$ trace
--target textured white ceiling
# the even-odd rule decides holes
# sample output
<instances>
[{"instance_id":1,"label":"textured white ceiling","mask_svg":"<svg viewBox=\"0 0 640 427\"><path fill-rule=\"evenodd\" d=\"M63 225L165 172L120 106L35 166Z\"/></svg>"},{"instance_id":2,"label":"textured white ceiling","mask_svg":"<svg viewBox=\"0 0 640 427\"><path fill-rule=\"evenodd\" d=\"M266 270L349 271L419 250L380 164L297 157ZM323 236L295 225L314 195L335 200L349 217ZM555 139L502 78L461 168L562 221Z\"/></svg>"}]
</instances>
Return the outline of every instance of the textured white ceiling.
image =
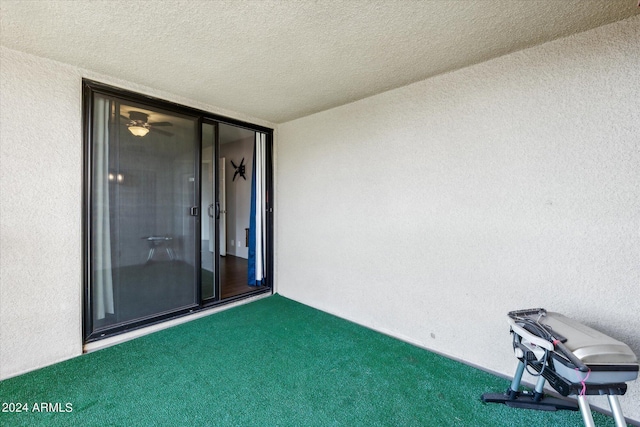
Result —
<instances>
[{"instance_id":1,"label":"textured white ceiling","mask_svg":"<svg viewBox=\"0 0 640 427\"><path fill-rule=\"evenodd\" d=\"M430 1L376 0L252 1L229 0L215 1L89 1L19 1L1 0L0 4L1 24L1 44L9 48L49 58L276 123L287 121L521 49L628 17L640 13L637 0L436 0Z\"/></svg>"}]
</instances>

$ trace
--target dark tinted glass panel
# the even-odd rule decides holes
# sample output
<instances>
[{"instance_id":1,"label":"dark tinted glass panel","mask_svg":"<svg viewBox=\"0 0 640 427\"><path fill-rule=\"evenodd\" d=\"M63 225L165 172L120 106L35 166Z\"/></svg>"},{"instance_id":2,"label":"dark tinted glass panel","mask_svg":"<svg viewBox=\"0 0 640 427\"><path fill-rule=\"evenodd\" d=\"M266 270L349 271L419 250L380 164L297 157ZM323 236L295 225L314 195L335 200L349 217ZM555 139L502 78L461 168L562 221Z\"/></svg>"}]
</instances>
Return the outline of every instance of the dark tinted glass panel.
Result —
<instances>
[{"instance_id":1,"label":"dark tinted glass panel","mask_svg":"<svg viewBox=\"0 0 640 427\"><path fill-rule=\"evenodd\" d=\"M198 145L198 118L185 116L116 98L96 94L93 101L91 161L91 208L90 293L94 331L157 316L198 304L196 289L196 217L191 215L191 206L197 206L196 191L196 164Z\"/></svg>"}]
</instances>

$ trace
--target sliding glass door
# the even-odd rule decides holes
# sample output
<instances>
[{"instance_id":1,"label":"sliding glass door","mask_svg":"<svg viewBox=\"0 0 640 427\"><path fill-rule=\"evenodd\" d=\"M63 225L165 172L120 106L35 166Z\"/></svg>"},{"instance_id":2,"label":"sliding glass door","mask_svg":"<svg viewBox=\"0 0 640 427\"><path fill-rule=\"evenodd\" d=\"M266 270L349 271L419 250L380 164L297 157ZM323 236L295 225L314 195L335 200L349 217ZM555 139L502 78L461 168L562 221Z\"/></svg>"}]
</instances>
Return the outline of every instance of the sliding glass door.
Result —
<instances>
[{"instance_id":1,"label":"sliding glass door","mask_svg":"<svg viewBox=\"0 0 640 427\"><path fill-rule=\"evenodd\" d=\"M247 126L225 123L200 111L131 93L97 83L84 81L85 139L85 253L84 337L87 342L193 312L219 303L271 291L270 272L272 261L258 260L259 268L269 276L264 280L250 280L250 234L255 242L255 223L262 251L271 252L270 228L264 225L272 223L270 207L263 201L270 185L255 187L254 163L257 135L267 135ZM257 187L260 197L258 223L251 196ZM239 284L231 293L231 279Z\"/></svg>"},{"instance_id":2,"label":"sliding glass door","mask_svg":"<svg viewBox=\"0 0 640 427\"><path fill-rule=\"evenodd\" d=\"M145 319L191 307L198 303L196 292L196 219L190 208L197 205L196 161L198 154L198 119L162 110L115 97L95 93L92 104L92 115L91 226L90 278L94 329L98 331L120 325L134 324Z\"/></svg>"}]
</instances>

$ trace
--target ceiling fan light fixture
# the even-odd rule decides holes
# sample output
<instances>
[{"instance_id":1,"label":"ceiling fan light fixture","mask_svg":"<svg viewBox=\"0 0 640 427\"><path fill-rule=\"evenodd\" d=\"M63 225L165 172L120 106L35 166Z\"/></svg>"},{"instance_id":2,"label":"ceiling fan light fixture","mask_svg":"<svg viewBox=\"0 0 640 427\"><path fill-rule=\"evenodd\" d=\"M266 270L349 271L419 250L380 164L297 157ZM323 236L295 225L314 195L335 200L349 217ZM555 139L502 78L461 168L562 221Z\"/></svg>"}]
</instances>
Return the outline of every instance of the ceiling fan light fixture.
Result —
<instances>
[{"instance_id":1,"label":"ceiling fan light fixture","mask_svg":"<svg viewBox=\"0 0 640 427\"><path fill-rule=\"evenodd\" d=\"M147 124L137 125L139 124L134 124L132 125L128 125L128 129L134 136L141 137L145 136L149 131L149 127Z\"/></svg>"}]
</instances>

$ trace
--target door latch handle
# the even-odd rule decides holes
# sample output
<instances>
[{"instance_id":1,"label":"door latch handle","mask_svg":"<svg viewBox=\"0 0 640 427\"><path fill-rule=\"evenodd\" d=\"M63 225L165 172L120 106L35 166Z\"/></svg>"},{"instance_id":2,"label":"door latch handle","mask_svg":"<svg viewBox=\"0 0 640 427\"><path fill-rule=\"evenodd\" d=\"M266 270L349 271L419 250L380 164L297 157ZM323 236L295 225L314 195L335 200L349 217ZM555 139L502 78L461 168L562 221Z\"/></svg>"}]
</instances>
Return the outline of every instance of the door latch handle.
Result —
<instances>
[{"instance_id":1,"label":"door latch handle","mask_svg":"<svg viewBox=\"0 0 640 427\"><path fill-rule=\"evenodd\" d=\"M216 202L216 219L219 219L220 217L220 203L218 202Z\"/></svg>"},{"instance_id":2,"label":"door latch handle","mask_svg":"<svg viewBox=\"0 0 640 427\"><path fill-rule=\"evenodd\" d=\"M192 206L190 209L190 215L193 216L198 216L199 214L199 207L197 206Z\"/></svg>"},{"instance_id":3,"label":"door latch handle","mask_svg":"<svg viewBox=\"0 0 640 427\"><path fill-rule=\"evenodd\" d=\"M212 218L213 218L213 214L212 210L214 205L212 204L211 203L208 207L207 212L209 217Z\"/></svg>"}]
</instances>

